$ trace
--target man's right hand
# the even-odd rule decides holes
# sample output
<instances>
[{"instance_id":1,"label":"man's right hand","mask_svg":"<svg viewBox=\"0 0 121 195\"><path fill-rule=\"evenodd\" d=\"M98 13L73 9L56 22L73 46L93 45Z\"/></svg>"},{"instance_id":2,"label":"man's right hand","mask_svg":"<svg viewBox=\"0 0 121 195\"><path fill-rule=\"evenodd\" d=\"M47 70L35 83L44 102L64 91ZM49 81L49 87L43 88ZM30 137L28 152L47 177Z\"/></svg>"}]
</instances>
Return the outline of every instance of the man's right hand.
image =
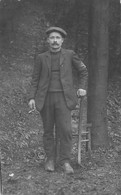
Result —
<instances>
[{"instance_id":1,"label":"man's right hand","mask_svg":"<svg viewBox=\"0 0 121 195\"><path fill-rule=\"evenodd\" d=\"M32 98L29 102L29 104L28 104L31 110L35 110L36 108L35 104L35 100L33 99Z\"/></svg>"}]
</instances>

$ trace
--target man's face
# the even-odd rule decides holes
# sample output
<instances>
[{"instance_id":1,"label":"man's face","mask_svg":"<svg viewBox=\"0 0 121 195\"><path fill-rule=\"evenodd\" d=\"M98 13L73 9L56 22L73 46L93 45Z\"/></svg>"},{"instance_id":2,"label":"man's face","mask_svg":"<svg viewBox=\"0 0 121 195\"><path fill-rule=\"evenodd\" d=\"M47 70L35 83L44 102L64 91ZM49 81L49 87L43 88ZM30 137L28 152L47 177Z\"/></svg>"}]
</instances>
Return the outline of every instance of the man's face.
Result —
<instances>
[{"instance_id":1,"label":"man's face","mask_svg":"<svg viewBox=\"0 0 121 195\"><path fill-rule=\"evenodd\" d=\"M57 50L57 49L61 48L63 42L63 38L60 33L56 32L52 32L52 34L51 32L47 40L47 41L49 44L50 48L54 49L52 50Z\"/></svg>"}]
</instances>

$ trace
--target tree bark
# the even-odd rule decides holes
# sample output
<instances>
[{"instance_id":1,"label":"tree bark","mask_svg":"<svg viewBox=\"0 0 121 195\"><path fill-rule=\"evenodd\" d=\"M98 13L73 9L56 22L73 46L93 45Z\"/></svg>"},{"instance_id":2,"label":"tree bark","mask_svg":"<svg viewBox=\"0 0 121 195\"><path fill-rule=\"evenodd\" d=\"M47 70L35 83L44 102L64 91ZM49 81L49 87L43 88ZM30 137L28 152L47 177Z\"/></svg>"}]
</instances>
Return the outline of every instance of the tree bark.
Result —
<instances>
[{"instance_id":1,"label":"tree bark","mask_svg":"<svg viewBox=\"0 0 121 195\"><path fill-rule=\"evenodd\" d=\"M89 43L88 47L89 55L88 54L89 64L88 70L89 74L88 87L88 92L87 117L87 121L88 123L92 123L91 136L91 145L92 149L96 149L98 147L106 147L108 144L108 139L107 120L106 97L107 99L107 89L108 67L108 63L109 49L108 42L109 34L108 30L109 26L109 0L90 0L89 24Z\"/></svg>"},{"instance_id":2,"label":"tree bark","mask_svg":"<svg viewBox=\"0 0 121 195\"><path fill-rule=\"evenodd\" d=\"M115 73L117 72L121 72L120 60L121 54L121 45L120 47L121 43L120 30L121 11L120 0L110 0L110 17L109 34L109 49L110 47L109 54L109 65L110 63L109 70L109 77L113 76L115 71Z\"/></svg>"}]
</instances>

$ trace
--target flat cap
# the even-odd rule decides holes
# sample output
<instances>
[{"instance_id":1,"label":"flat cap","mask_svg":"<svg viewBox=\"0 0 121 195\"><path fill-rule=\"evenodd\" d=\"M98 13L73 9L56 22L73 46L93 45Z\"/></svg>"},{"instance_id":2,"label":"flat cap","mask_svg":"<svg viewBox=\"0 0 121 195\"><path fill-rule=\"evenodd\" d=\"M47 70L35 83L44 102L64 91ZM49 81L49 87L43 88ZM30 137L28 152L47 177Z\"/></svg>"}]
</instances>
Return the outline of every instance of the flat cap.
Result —
<instances>
[{"instance_id":1,"label":"flat cap","mask_svg":"<svg viewBox=\"0 0 121 195\"><path fill-rule=\"evenodd\" d=\"M64 39L67 35L66 31L59 27L49 27L46 31L47 36L48 35L53 32L57 32L61 34Z\"/></svg>"}]
</instances>

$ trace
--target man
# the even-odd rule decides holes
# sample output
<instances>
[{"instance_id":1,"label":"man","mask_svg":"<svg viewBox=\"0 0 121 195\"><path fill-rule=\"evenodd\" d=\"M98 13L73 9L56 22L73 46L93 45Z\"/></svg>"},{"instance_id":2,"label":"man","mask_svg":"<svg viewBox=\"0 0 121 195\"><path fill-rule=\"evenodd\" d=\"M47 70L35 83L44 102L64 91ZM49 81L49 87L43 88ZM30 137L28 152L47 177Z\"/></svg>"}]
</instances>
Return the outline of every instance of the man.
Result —
<instances>
[{"instance_id":1,"label":"man","mask_svg":"<svg viewBox=\"0 0 121 195\"><path fill-rule=\"evenodd\" d=\"M85 89L87 78L87 70L85 65L81 61L75 53L75 52L71 50L67 50L62 48L62 44L67 34L62 28L56 27L51 27L46 31L47 37L47 41L49 45L49 51L39 54L35 62L35 66L34 68L31 86L30 97L29 105L31 109L36 109L40 112L43 122L44 131L43 140L44 148L47 158L45 164L45 170L50 171L55 171L55 158L54 129L56 130L59 140L60 144L59 159L59 164L67 174L73 173L74 171L70 164L70 157L72 145L71 117L71 110L74 109L77 104L78 96L83 96L87 94ZM73 84L72 71L72 67L76 68L79 74L79 84L80 86L77 92L75 90Z\"/></svg>"}]
</instances>

